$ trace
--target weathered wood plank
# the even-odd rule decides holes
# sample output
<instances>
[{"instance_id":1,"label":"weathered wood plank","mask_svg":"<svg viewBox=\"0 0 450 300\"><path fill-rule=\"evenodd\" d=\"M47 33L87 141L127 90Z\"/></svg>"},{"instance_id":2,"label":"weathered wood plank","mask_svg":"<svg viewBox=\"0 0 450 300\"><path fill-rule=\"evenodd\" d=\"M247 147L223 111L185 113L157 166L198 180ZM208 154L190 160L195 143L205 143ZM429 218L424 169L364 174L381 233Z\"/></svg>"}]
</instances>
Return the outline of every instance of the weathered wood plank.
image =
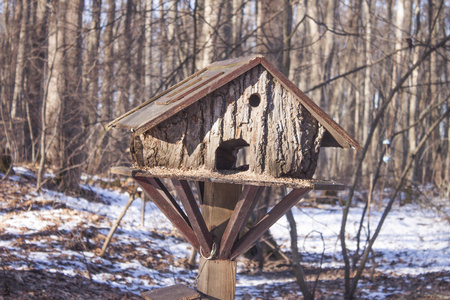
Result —
<instances>
[{"instance_id":1,"label":"weathered wood plank","mask_svg":"<svg viewBox=\"0 0 450 300\"><path fill-rule=\"evenodd\" d=\"M192 228L186 221L187 218L177 204L170 201L155 181L152 178L136 176L133 178L147 195L150 197L155 204L164 214L181 233L186 239L196 250L196 251L200 251L200 245L194 232Z\"/></svg>"},{"instance_id":2,"label":"weathered wood plank","mask_svg":"<svg viewBox=\"0 0 450 300\"><path fill-rule=\"evenodd\" d=\"M226 172L215 172L202 169L203 170L184 170L164 168L153 168L145 170L125 167L113 167L111 170L112 173L126 176L135 176L152 177L178 179L191 181L208 182L222 183L264 186L279 186L296 189L301 188L308 188L318 190L345 190L345 185L329 180L307 179L283 178L277 178L266 175L260 175L249 172L228 171Z\"/></svg>"},{"instance_id":3,"label":"weathered wood plank","mask_svg":"<svg viewBox=\"0 0 450 300\"><path fill-rule=\"evenodd\" d=\"M240 232L247 222L250 215L254 208L261 193L263 189L262 187L252 186L245 186L241 195L238 201L231 217L224 232L220 245L220 249L218 257L220 259L228 259L231 253L231 250Z\"/></svg>"},{"instance_id":4,"label":"weathered wood plank","mask_svg":"<svg viewBox=\"0 0 450 300\"><path fill-rule=\"evenodd\" d=\"M204 201L202 207L202 212L207 226L210 231L215 244L220 248L220 243L225 229L233 212L242 192L242 186L237 185L209 183L205 183ZM234 299L236 280L236 262L228 260L206 259L202 255L199 265L199 271L197 288L201 292L205 294L211 299Z\"/></svg>"},{"instance_id":5,"label":"weathered wood plank","mask_svg":"<svg viewBox=\"0 0 450 300\"><path fill-rule=\"evenodd\" d=\"M155 177L150 177L149 179L151 184L158 189L161 190L173 206L183 218L189 226L191 226L190 222L186 215L172 195L164 184L159 178Z\"/></svg>"},{"instance_id":6,"label":"weathered wood plank","mask_svg":"<svg viewBox=\"0 0 450 300\"><path fill-rule=\"evenodd\" d=\"M204 258L200 258L199 267L199 276L197 286L198 291L208 296L208 299L232 300L235 298L236 274L237 265L236 261L224 260L205 260Z\"/></svg>"},{"instance_id":7,"label":"weathered wood plank","mask_svg":"<svg viewBox=\"0 0 450 300\"><path fill-rule=\"evenodd\" d=\"M183 180L180 181L175 179L172 181L174 186L186 212L201 248L201 254L207 257L209 257L211 253L213 242L211 235L207 227L191 189L187 181Z\"/></svg>"},{"instance_id":8,"label":"weathered wood plank","mask_svg":"<svg viewBox=\"0 0 450 300\"><path fill-rule=\"evenodd\" d=\"M243 236L235 243L233 248L231 252L230 259L234 259L238 256L244 252L255 242L277 221L290 209L306 194L312 189L294 189L287 195L277 204L253 227Z\"/></svg>"},{"instance_id":9,"label":"weathered wood plank","mask_svg":"<svg viewBox=\"0 0 450 300\"><path fill-rule=\"evenodd\" d=\"M144 292L140 295L146 300L192 300L201 299L201 294L196 291L187 287L187 286L180 284L162 288Z\"/></svg>"}]
</instances>

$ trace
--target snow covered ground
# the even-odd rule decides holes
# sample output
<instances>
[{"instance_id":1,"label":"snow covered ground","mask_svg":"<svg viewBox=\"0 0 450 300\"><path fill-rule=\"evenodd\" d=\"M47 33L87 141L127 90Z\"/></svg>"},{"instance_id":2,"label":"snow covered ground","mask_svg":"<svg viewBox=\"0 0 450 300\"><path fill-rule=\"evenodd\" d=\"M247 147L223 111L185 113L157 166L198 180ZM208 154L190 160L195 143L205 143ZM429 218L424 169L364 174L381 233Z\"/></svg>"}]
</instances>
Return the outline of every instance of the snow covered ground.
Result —
<instances>
[{"instance_id":1,"label":"snow covered ground","mask_svg":"<svg viewBox=\"0 0 450 300\"><path fill-rule=\"evenodd\" d=\"M182 283L195 288L197 272L185 266L190 247L180 236L159 210L150 202L146 203L145 227L141 223L141 199L135 200L122 221L104 258L97 256L109 229L124 208L129 196L127 192L103 189L97 186L85 185L84 188L95 192L99 197L97 201L90 201L47 190L37 193L20 187L31 184L23 177L33 178L33 173L24 168L15 167L14 171L18 175L8 177L3 183L3 199L0 203L0 256L4 267L16 270L39 270L71 276L78 275L136 294L146 290ZM439 279L448 287L450 267L450 232L448 199L440 199L436 203L444 208L438 211L412 204L400 207L394 206L374 247L376 271L393 276L414 276L431 272L444 272L445 276ZM296 207L293 211L297 222L298 246L302 253L303 263L306 268L319 267L319 261L323 252L322 268L338 269L343 266L338 235L341 226L342 208L338 206L325 206L320 208L308 207ZM237 299L267 299L282 297L284 288L295 288L295 278L288 271L283 274L248 272L245 259L238 259ZM283 251L290 251L289 229L287 221L284 217L272 227L271 232ZM347 225L349 249L355 249L356 243L354 237L357 232L363 209L363 205L352 208ZM360 287L366 291L360 296L382 299L391 294L392 290L369 290L367 283ZM371 208L369 229L373 232L381 215L380 211ZM364 241L368 230L366 225L361 236ZM296 286L297 296L301 295Z\"/></svg>"}]
</instances>

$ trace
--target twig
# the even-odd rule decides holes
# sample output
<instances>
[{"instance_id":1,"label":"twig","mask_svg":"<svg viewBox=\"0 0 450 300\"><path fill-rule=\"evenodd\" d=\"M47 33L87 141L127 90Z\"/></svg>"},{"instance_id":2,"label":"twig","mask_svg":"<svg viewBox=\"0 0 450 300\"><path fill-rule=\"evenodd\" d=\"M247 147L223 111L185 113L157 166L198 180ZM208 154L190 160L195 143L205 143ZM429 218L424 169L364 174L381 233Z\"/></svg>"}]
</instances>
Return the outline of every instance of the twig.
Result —
<instances>
[{"instance_id":1,"label":"twig","mask_svg":"<svg viewBox=\"0 0 450 300\"><path fill-rule=\"evenodd\" d=\"M101 257L103 257L110 242L112 237L120 223L120 222L124 216L130 206L135 199L135 196L137 191L137 187L136 186L130 195L127 203L124 209L121 214L118 218L115 223L110 230L110 231L105 241L101 251L99 255Z\"/></svg>"},{"instance_id":2,"label":"twig","mask_svg":"<svg viewBox=\"0 0 450 300\"><path fill-rule=\"evenodd\" d=\"M4 176L0 179L0 182L3 182L7 177L8 176L9 176L12 170L12 168L13 164L11 163L7 171Z\"/></svg>"},{"instance_id":3,"label":"twig","mask_svg":"<svg viewBox=\"0 0 450 300\"><path fill-rule=\"evenodd\" d=\"M312 293L313 297L315 294L316 288L319 280L322 268L323 261L325 256L325 243L324 238L322 232L316 231L318 230L313 230L305 236L304 243L308 237L311 233L317 233L320 235L322 243L322 251L320 260L317 274L316 279L313 286ZM304 247L305 249L305 246Z\"/></svg>"},{"instance_id":4,"label":"twig","mask_svg":"<svg viewBox=\"0 0 450 300\"><path fill-rule=\"evenodd\" d=\"M290 209L286 214L289 223L290 229L291 244L292 254L292 264L297 281L298 284L301 290L305 300L310 300L314 299L314 297L305 281L305 276L304 271L300 263L300 258L298 253L297 240L298 235L297 234L296 224L295 220L293 216L292 209Z\"/></svg>"}]
</instances>

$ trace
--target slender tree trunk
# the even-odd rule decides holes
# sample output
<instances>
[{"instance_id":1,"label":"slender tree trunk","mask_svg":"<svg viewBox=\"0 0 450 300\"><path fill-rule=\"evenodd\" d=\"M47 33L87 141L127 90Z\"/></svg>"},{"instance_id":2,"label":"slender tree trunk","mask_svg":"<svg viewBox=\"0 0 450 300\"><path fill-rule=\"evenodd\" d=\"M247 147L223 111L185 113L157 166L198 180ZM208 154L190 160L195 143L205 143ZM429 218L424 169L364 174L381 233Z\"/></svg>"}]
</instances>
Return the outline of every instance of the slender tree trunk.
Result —
<instances>
[{"instance_id":1,"label":"slender tree trunk","mask_svg":"<svg viewBox=\"0 0 450 300\"><path fill-rule=\"evenodd\" d=\"M150 99L153 93L152 84L152 72L153 68L152 63L152 57L153 51L152 53L153 42L152 38L153 32L152 28L153 14L152 0L145 0L145 26L144 57L144 99Z\"/></svg>"},{"instance_id":2,"label":"slender tree trunk","mask_svg":"<svg viewBox=\"0 0 450 300\"><path fill-rule=\"evenodd\" d=\"M281 68L283 52L283 15L279 8L281 7L286 8L285 5L284 0L276 0L274 1L264 0L258 2L257 13L257 37L258 39L256 48L258 53L262 54L279 69ZM286 12L288 16L291 15L291 19L286 22L292 24L292 13Z\"/></svg>"},{"instance_id":3,"label":"slender tree trunk","mask_svg":"<svg viewBox=\"0 0 450 300\"><path fill-rule=\"evenodd\" d=\"M177 66L178 47L176 37L178 26L177 27L178 11L177 13L178 7L177 0L170 0L168 4L168 8L165 14L167 17L167 45L164 62L165 66L164 68L167 75L171 74Z\"/></svg>"},{"instance_id":4,"label":"slender tree trunk","mask_svg":"<svg viewBox=\"0 0 450 300\"><path fill-rule=\"evenodd\" d=\"M217 36L218 25L219 19L220 8L219 4L220 0L204 0L204 21L202 25L202 39L204 43L200 44L202 48L201 57L201 62L199 62L199 70L205 67L215 60L215 51Z\"/></svg>"},{"instance_id":5,"label":"slender tree trunk","mask_svg":"<svg viewBox=\"0 0 450 300\"><path fill-rule=\"evenodd\" d=\"M66 12L66 27L64 31L64 45L68 46L64 54L63 63L65 91L62 108L62 147L61 151L62 155L62 168L59 172L61 178L60 189L67 190L78 191L83 162L85 161L85 144L86 140L83 134L83 129L81 125L86 112L83 106L82 93L82 23L82 19L84 7L84 0L67 1Z\"/></svg>"},{"instance_id":6,"label":"slender tree trunk","mask_svg":"<svg viewBox=\"0 0 450 300\"><path fill-rule=\"evenodd\" d=\"M41 145L41 153L45 162L46 158L53 168L58 171L59 189L77 189L81 173L81 163L83 159L83 140L81 134L81 129L83 109L81 103L81 55L81 28L82 14L84 1L78 0L76 2L56 1L51 3L49 30L49 47L48 83L47 94L44 100L45 116L45 126L47 130L42 133L45 140Z\"/></svg>"},{"instance_id":7,"label":"slender tree trunk","mask_svg":"<svg viewBox=\"0 0 450 300\"><path fill-rule=\"evenodd\" d=\"M23 113L21 110L24 91L24 82L26 58L25 53L26 49L28 49L27 45L28 41L28 25L29 19L28 15L29 9L29 0L18 0L19 7L15 9L21 10L20 30L19 35L17 51L16 65L15 78L14 90L11 108L11 118L14 119L17 117L22 117Z\"/></svg>"},{"instance_id":8,"label":"slender tree trunk","mask_svg":"<svg viewBox=\"0 0 450 300\"><path fill-rule=\"evenodd\" d=\"M412 95L409 102L408 123L409 128L408 133L409 149L415 149L417 145L417 131L416 127L411 125L415 123L418 107L420 102L421 94L421 88L419 88L419 69L415 69L412 74L411 81L412 89ZM415 40L411 36L411 46L413 47L409 52L412 56L410 64L417 60L419 56L419 48L414 46ZM408 179L412 181L418 178L417 169L417 159L415 159L412 166L409 178ZM416 11L414 13L416 21L420 16L420 12L419 8L420 0L415 0L414 3L416 7ZM421 27L420 23L416 23L416 30L414 35L417 39L420 38L421 29L419 28Z\"/></svg>"},{"instance_id":9,"label":"slender tree trunk","mask_svg":"<svg viewBox=\"0 0 450 300\"><path fill-rule=\"evenodd\" d=\"M84 106L87 111L87 118L86 122L88 126L96 123L97 119L97 114L99 87L99 67L100 69L99 58L100 34L101 30L100 17L102 1L100 0L92 0L91 7L91 21L86 36L87 49L83 67L83 75L84 79L83 86L83 90Z\"/></svg>"},{"instance_id":10,"label":"slender tree trunk","mask_svg":"<svg viewBox=\"0 0 450 300\"><path fill-rule=\"evenodd\" d=\"M305 273L300 263L300 259L299 252L297 244L297 231L296 224L291 208L286 214L287 219L290 227L291 247L292 255L292 263L297 282L303 295L305 300L310 300L314 299L314 295L311 292L305 280L306 278Z\"/></svg>"},{"instance_id":11,"label":"slender tree trunk","mask_svg":"<svg viewBox=\"0 0 450 300\"><path fill-rule=\"evenodd\" d=\"M87 47L85 59L83 61L83 90L82 94L83 106L85 110L83 121L83 136L90 137L87 142L90 149L95 149L101 129L101 125L97 116L99 115L98 108L100 103L99 98L99 77L100 63L99 58L100 36L101 29L100 25L101 7L101 0L93 0L91 4L91 21L87 30L86 39ZM88 157L89 163L87 169L91 174L97 166L94 162L96 158L94 153Z\"/></svg>"},{"instance_id":12,"label":"slender tree trunk","mask_svg":"<svg viewBox=\"0 0 450 300\"><path fill-rule=\"evenodd\" d=\"M114 103L113 116L116 117L120 116L130 109L132 99L130 99L132 90L130 80L131 80L132 66L132 56L130 53L132 50L132 38L133 34L131 30L131 26L133 11L133 0L127 0L122 4L125 16L122 21L118 26L118 38L114 40L116 49L118 49L118 53L115 51L113 59L117 60L117 71L115 75L117 82L116 88L117 92L117 97ZM113 149L126 149L129 143L129 138L121 132L117 130L112 132ZM122 161L123 157L120 153L112 153L112 161L118 162Z\"/></svg>"},{"instance_id":13,"label":"slender tree trunk","mask_svg":"<svg viewBox=\"0 0 450 300\"><path fill-rule=\"evenodd\" d=\"M106 125L112 118L112 104L114 93L114 35L115 13L116 6L114 0L107 0L108 6L106 19L107 19L106 25L104 29L103 40L103 64L102 83L101 104L99 118L99 128L98 139L94 147L92 162L89 167L89 172L94 173L103 170L103 162L111 161L104 156L114 146L109 144L109 135L106 131ZM107 168L111 167L107 163Z\"/></svg>"},{"instance_id":14,"label":"slender tree trunk","mask_svg":"<svg viewBox=\"0 0 450 300\"><path fill-rule=\"evenodd\" d=\"M27 92L24 100L27 113L29 132L28 131L29 138L28 143L31 143L31 156L32 162L36 163L38 157L37 152L39 148L39 136L41 133L41 109L44 96L44 82L47 57L47 44L46 40L48 15L48 6L41 1L32 1L30 20L32 26L30 32L30 50L28 56L29 61L28 68Z\"/></svg>"},{"instance_id":15,"label":"slender tree trunk","mask_svg":"<svg viewBox=\"0 0 450 300\"><path fill-rule=\"evenodd\" d=\"M243 50L242 40L243 22L243 16L244 4L243 0L232 0L232 13L233 11L232 20L232 31L231 33L233 46L235 49L233 56L237 57L242 56Z\"/></svg>"},{"instance_id":16,"label":"slender tree trunk","mask_svg":"<svg viewBox=\"0 0 450 300\"><path fill-rule=\"evenodd\" d=\"M63 101L61 91L65 91L63 79L61 79L64 72L63 65L63 54L62 50L64 46L64 26L63 28L66 7L64 1L58 2L53 1L50 7L50 11L48 31L48 64L47 69L48 79L48 84L46 98L44 98L45 115L45 130L42 134L46 141L41 144L41 156L45 156L43 160L49 162L51 166L60 167L59 163L62 162L61 147L61 136L62 126L61 121ZM44 143L45 147L42 149Z\"/></svg>"}]
</instances>

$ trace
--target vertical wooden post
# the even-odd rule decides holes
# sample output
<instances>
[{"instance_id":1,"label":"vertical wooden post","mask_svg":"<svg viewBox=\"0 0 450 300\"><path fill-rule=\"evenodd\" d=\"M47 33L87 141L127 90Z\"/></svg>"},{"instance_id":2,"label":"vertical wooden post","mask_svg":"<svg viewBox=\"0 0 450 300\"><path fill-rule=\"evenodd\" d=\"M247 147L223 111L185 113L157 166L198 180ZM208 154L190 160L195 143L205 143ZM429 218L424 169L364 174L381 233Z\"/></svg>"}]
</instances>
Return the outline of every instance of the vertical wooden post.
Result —
<instances>
[{"instance_id":1,"label":"vertical wooden post","mask_svg":"<svg viewBox=\"0 0 450 300\"><path fill-rule=\"evenodd\" d=\"M200 257L199 264L199 277L197 286L197 290L203 294L207 295L208 299L233 300L235 295L236 279L236 261L214 259L210 260Z\"/></svg>"},{"instance_id":2,"label":"vertical wooden post","mask_svg":"<svg viewBox=\"0 0 450 300\"><path fill-rule=\"evenodd\" d=\"M204 195L202 207L202 213L209 231L210 231L217 250L220 250L220 241L242 191L242 185L230 184L212 183L206 182L204 189ZM208 258L201 257L199 265L199 270L197 290L213 299L234 299L236 282L236 262L229 260L215 260L213 256Z\"/></svg>"}]
</instances>

